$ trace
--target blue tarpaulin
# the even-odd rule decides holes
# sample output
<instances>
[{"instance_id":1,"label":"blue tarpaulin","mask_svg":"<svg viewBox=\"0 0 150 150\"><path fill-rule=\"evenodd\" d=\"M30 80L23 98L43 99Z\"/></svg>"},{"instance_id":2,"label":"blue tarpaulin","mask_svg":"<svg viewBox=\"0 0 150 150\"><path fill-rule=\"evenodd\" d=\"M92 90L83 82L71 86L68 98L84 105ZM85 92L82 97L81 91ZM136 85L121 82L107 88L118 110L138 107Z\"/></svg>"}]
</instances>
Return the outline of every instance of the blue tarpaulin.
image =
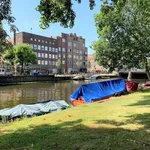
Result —
<instances>
[{"instance_id":1,"label":"blue tarpaulin","mask_svg":"<svg viewBox=\"0 0 150 150\"><path fill-rule=\"evenodd\" d=\"M81 96L83 97L86 103L92 103L90 102L94 101L108 97L114 95L116 93L122 92L126 92L126 87L125 80L123 79L112 79L114 80L109 80L98 82L97 82L86 84L81 85L70 97L71 101L75 100L79 98Z\"/></svg>"}]
</instances>

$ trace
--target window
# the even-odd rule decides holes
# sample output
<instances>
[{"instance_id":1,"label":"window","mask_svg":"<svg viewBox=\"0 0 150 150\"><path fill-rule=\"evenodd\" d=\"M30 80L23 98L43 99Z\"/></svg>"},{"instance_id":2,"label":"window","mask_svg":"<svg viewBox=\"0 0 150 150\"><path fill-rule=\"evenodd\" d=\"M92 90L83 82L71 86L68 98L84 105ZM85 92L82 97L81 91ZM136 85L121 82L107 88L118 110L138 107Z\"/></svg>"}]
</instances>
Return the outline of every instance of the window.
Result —
<instances>
[{"instance_id":1,"label":"window","mask_svg":"<svg viewBox=\"0 0 150 150\"><path fill-rule=\"evenodd\" d=\"M83 42L83 47L85 47L85 44Z\"/></svg>"},{"instance_id":2,"label":"window","mask_svg":"<svg viewBox=\"0 0 150 150\"><path fill-rule=\"evenodd\" d=\"M58 57L61 57L61 55L60 53Z\"/></svg>"},{"instance_id":3,"label":"window","mask_svg":"<svg viewBox=\"0 0 150 150\"><path fill-rule=\"evenodd\" d=\"M41 53L38 53L38 57L41 57Z\"/></svg>"},{"instance_id":4,"label":"window","mask_svg":"<svg viewBox=\"0 0 150 150\"><path fill-rule=\"evenodd\" d=\"M51 42L48 43L51 44Z\"/></svg>"},{"instance_id":5,"label":"window","mask_svg":"<svg viewBox=\"0 0 150 150\"><path fill-rule=\"evenodd\" d=\"M71 64L71 61L68 61L68 64Z\"/></svg>"},{"instance_id":6,"label":"window","mask_svg":"<svg viewBox=\"0 0 150 150\"><path fill-rule=\"evenodd\" d=\"M41 50L41 46L39 44L38 46L38 50Z\"/></svg>"},{"instance_id":7,"label":"window","mask_svg":"<svg viewBox=\"0 0 150 150\"><path fill-rule=\"evenodd\" d=\"M58 50L61 51L61 47L59 47Z\"/></svg>"},{"instance_id":8,"label":"window","mask_svg":"<svg viewBox=\"0 0 150 150\"><path fill-rule=\"evenodd\" d=\"M33 41L33 38L30 38L31 41Z\"/></svg>"},{"instance_id":9,"label":"window","mask_svg":"<svg viewBox=\"0 0 150 150\"><path fill-rule=\"evenodd\" d=\"M35 38L34 41L37 41Z\"/></svg>"},{"instance_id":10,"label":"window","mask_svg":"<svg viewBox=\"0 0 150 150\"><path fill-rule=\"evenodd\" d=\"M62 51L65 52L65 48L62 48Z\"/></svg>"},{"instance_id":11,"label":"window","mask_svg":"<svg viewBox=\"0 0 150 150\"><path fill-rule=\"evenodd\" d=\"M37 45L35 43L34 45L34 49L37 49Z\"/></svg>"},{"instance_id":12,"label":"window","mask_svg":"<svg viewBox=\"0 0 150 150\"><path fill-rule=\"evenodd\" d=\"M44 60L42 60L42 65L44 65Z\"/></svg>"},{"instance_id":13,"label":"window","mask_svg":"<svg viewBox=\"0 0 150 150\"><path fill-rule=\"evenodd\" d=\"M56 54L56 59L58 59L58 56Z\"/></svg>"},{"instance_id":14,"label":"window","mask_svg":"<svg viewBox=\"0 0 150 150\"><path fill-rule=\"evenodd\" d=\"M54 53L52 56L53 60L55 57Z\"/></svg>"},{"instance_id":15,"label":"window","mask_svg":"<svg viewBox=\"0 0 150 150\"><path fill-rule=\"evenodd\" d=\"M68 42L68 46L72 46L72 43L70 42Z\"/></svg>"},{"instance_id":16,"label":"window","mask_svg":"<svg viewBox=\"0 0 150 150\"><path fill-rule=\"evenodd\" d=\"M64 42L65 44L66 41L63 37L62 42Z\"/></svg>"},{"instance_id":17,"label":"window","mask_svg":"<svg viewBox=\"0 0 150 150\"><path fill-rule=\"evenodd\" d=\"M49 54L49 58L51 58L51 54Z\"/></svg>"},{"instance_id":18,"label":"window","mask_svg":"<svg viewBox=\"0 0 150 150\"><path fill-rule=\"evenodd\" d=\"M63 59L62 64L65 64L65 60L64 61Z\"/></svg>"},{"instance_id":19,"label":"window","mask_svg":"<svg viewBox=\"0 0 150 150\"><path fill-rule=\"evenodd\" d=\"M40 60L38 60L38 64L41 64Z\"/></svg>"},{"instance_id":20,"label":"window","mask_svg":"<svg viewBox=\"0 0 150 150\"><path fill-rule=\"evenodd\" d=\"M42 58L44 58L44 53L42 53Z\"/></svg>"},{"instance_id":21,"label":"window","mask_svg":"<svg viewBox=\"0 0 150 150\"><path fill-rule=\"evenodd\" d=\"M44 42L47 43L47 41Z\"/></svg>"},{"instance_id":22,"label":"window","mask_svg":"<svg viewBox=\"0 0 150 150\"><path fill-rule=\"evenodd\" d=\"M42 43L44 43L44 40L42 40Z\"/></svg>"},{"instance_id":23,"label":"window","mask_svg":"<svg viewBox=\"0 0 150 150\"><path fill-rule=\"evenodd\" d=\"M45 48L46 52L48 49L48 47L46 45Z\"/></svg>"},{"instance_id":24,"label":"window","mask_svg":"<svg viewBox=\"0 0 150 150\"><path fill-rule=\"evenodd\" d=\"M55 48L55 51L58 52L58 50L59 49Z\"/></svg>"},{"instance_id":25,"label":"window","mask_svg":"<svg viewBox=\"0 0 150 150\"><path fill-rule=\"evenodd\" d=\"M48 56L48 54L45 54L45 58L49 57Z\"/></svg>"},{"instance_id":26,"label":"window","mask_svg":"<svg viewBox=\"0 0 150 150\"><path fill-rule=\"evenodd\" d=\"M63 58L65 58L65 54L63 54Z\"/></svg>"},{"instance_id":27,"label":"window","mask_svg":"<svg viewBox=\"0 0 150 150\"><path fill-rule=\"evenodd\" d=\"M44 50L44 46L42 46L42 50Z\"/></svg>"},{"instance_id":28,"label":"window","mask_svg":"<svg viewBox=\"0 0 150 150\"><path fill-rule=\"evenodd\" d=\"M53 46L55 44L53 41Z\"/></svg>"},{"instance_id":29,"label":"window","mask_svg":"<svg viewBox=\"0 0 150 150\"><path fill-rule=\"evenodd\" d=\"M48 63L46 59L45 64L46 66Z\"/></svg>"},{"instance_id":30,"label":"window","mask_svg":"<svg viewBox=\"0 0 150 150\"><path fill-rule=\"evenodd\" d=\"M49 47L49 51L51 51L51 47Z\"/></svg>"},{"instance_id":31,"label":"window","mask_svg":"<svg viewBox=\"0 0 150 150\"><path fill-rule=\"evenodd\" d=\"M52 64L50 60L49 63L50 66Z\"/></svg>"},{"instance_id":32,"label":"window","mask_svg":"<svg viewBox=\"0 0 150 150\"><path fill-rule=\"evenodd\" d=\"M71 58L73 56L69 55L68 54L68 58Z\"/></svg>"},{"instance_id":33,"label":"window","mask_svg":"<svg viewBox=\"0 0 150 150\"><path fill-rule=\"evenodd\" d=\"M40 42L40 39L38 39L38 42Z\"/></svg>"},{"instance_id":34,"label":"window","mask_svg":"<svg viewBox=\"0 0 150 150\"><path fill-rule=\"evenodd\" d=\"M55 61L53 61L53 65L55 65Z\"/></svg>"},{"instance_id":35,"label":"window","mask_svg":"<svg viewBox=\"0 0 150 150\"><path fill-rule=\"evenodd\" d=\"M71 49L68 49L68 52L71 52Z\"/></svg>"},{"instance_id":36,"label":"window","mask_svg":"<svg viewBox=\"0 0 150 150\"><path fill-rule=\"evenodd\" d=\"M75 46L73 47L76 47L76 43L72 44Z\"/></svg>"}]
</instances>

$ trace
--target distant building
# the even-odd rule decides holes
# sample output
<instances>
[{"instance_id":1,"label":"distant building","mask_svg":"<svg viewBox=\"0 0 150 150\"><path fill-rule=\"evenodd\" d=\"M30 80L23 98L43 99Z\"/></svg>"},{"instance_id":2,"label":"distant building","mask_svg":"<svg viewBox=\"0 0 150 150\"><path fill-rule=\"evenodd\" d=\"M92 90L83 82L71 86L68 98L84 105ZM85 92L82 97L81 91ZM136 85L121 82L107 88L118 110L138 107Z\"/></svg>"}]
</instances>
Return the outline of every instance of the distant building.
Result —
<instances>
[{"instance_id":1,"label":"distant building","mask_svg":"<svg viewBox=\"0 0 150 150\"><path fill-rule=\"evenodd\" d=\"M87 70L87 57L88 51L86 46L85 48L85 39L80 36L78 36L75 34L68 34L62 33L61 36L53 37L47 37L30 33L25 32L21 32L16 34L16 44L25 43L30 44L36 54L38 62L38 65L33 65L32 67L36 70L44 70L49 73L57 73L59 68L55 65L59 58L61 60L61 64L60 68L62 73L79 72L79 71L84 72L88 71ZM81 63L80 69L77 64L77 60L78 61L82 62ZM9 41L13 44L14 44L14 39L10 39Z\"/></svg>"},{"instance_id":2,"label":"distant building","mask_svg":"<svg viewBox=\"0 0 150 150\"><path fill-rule=\"evenodd\" d=\"M89 54L88 57L88 62L90 62L91 66L89 69L88 67L88 71L91 72L104 73L108 72L107 71L107 69L102 66L99 66L94 59L95 55L96 54Z\"/></svg>"}]
</instances>

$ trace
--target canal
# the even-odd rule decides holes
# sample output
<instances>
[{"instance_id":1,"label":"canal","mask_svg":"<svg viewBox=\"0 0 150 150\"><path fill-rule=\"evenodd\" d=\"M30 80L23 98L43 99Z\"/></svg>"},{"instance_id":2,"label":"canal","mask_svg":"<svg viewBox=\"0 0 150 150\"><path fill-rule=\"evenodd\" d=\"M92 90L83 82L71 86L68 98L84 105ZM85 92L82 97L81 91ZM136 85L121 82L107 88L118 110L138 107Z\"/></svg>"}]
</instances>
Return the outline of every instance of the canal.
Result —
<instances>
[{"instance_id":1,"label":"canal","mask_svg":"<svg viewBox=\"0 0 150 150\"><path fill-rule=\"evenodd\" d=\"M69 98L71 94L75 92L78 87L82 84L85 84L90 82L94 82L96 81L87 80L83 81L79 81L67 80L69 81L64 81L51 83L47 82L30 83L26 83L18 85L4 86L0 86L0 109L11 107L15 106L19 104L27 104L40 101L47 100L64 100L69 104L70 104L70 100ZM137 81L142 85L147 80L135 80ZM101 79L100 79L101 82L103 80ZM104 80L106 80L107 79L102 79Z\"/></svg>"},{"instance_id":2,"label":"canal","mask_svg":"<svg viewBox=\"0 0 150 150\"><path fill-rule=\"evenodd\" d=\"M8 107L12 107L19 104L26 104L40 101L47 100L64 100L68 103L70 104L70 100L69 98L72 93L82 84L88 83L92 81L74 81L70 80L72 81L66 81L51 83L47 82L31 83L25 83L20 85L2 86L0 88L0 109L6 108Z\"/></svg>"}]
</instances>

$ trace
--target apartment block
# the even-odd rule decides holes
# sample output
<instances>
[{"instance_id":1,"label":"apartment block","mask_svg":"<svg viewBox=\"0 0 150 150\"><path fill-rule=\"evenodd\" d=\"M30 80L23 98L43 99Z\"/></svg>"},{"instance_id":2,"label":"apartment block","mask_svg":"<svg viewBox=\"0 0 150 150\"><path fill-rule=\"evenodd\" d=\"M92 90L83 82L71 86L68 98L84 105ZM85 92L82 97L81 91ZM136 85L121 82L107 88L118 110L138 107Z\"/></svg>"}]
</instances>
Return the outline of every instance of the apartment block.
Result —
<instances>
[{"instance_id":1,"label":"apartment block","mask_svg":"<svg viewBox=\"0 0 150 150\"><path fill-rule=\"evenodd\" d=\"M85 48L85 39L80 36L78 36L75 34L67 34L63 33L59 36L55 37L47 37L30 33L25 32L21 32L16 34L16 39L15 43L17 44L24 43L29 44L33 49L36 54L38 62L39 63L35 66L34 64L35 69L44 69L49 73L57 73L60 68L62 73L79 72L86 72L87 70L87 59L88 51L86 46ZM62 64L58 67L56 64L59 59L61 63ZM10 39L11 42L14 43L14 39ZM80 67L77 62L80 62Z\"/></svg>"}]
</instances>

